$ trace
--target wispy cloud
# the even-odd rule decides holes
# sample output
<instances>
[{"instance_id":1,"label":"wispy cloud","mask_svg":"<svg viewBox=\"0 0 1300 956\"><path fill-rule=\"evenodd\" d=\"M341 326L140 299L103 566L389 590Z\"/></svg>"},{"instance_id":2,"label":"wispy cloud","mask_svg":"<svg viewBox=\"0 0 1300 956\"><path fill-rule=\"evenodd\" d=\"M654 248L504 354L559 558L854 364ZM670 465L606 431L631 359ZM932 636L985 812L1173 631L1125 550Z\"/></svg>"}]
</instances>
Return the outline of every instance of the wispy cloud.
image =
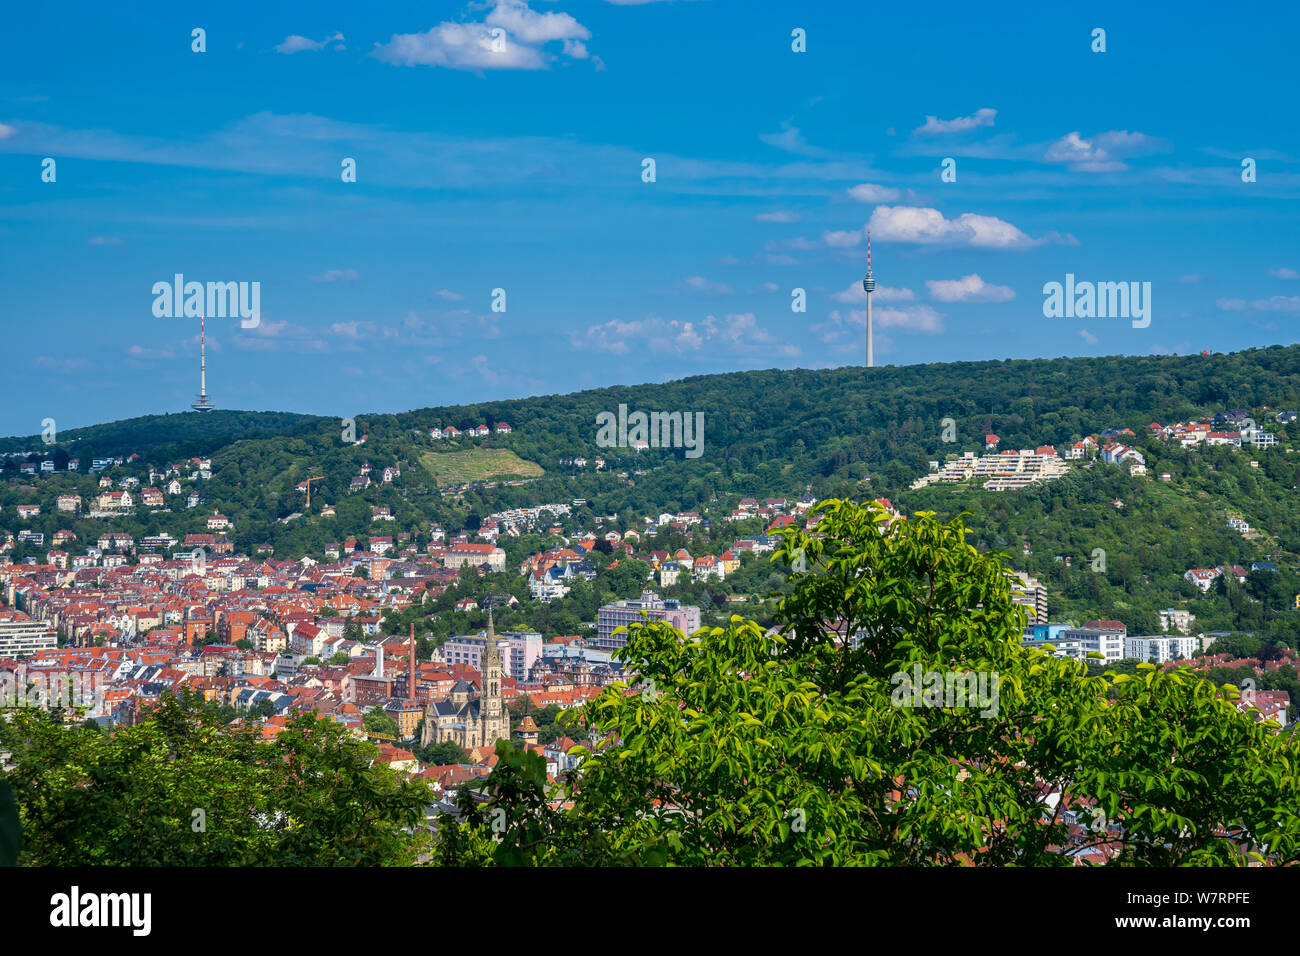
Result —
<instances>
[{"instance_id":1,"label":"wispy cloud","mask_svg":"<svg viewBox=\"0 0 1300 956\"><path fill-rule=\"evenodd\" d=\"M910 288L894 288L883 286L877 286L873 292L873 301L878 302L913 301L916 296ZM860 282L855 282L842 291L831 296L837 301L852 304L865 304L866 294Z\"/></svg>"},{"instance_id":2,"label":"wispy cloud","mask_svg":"<svg viewBox=\"0 0 1300 956\"><path fill-rule=\"evenodd\" d=\"M301 35L289 35L279 44L274 47L275 51L282 54L291 54L308 51L318 51L333 43L332 50L345 50L344 36L341 32L337 32L321 41L314 41Z\"/></svg>"},{"instance_id":3,"label":"wispy cloud","mask_svg":"<svg viewBox=\"0 0 1300 956\"><path fill-rule=\"evenodd\" d=\"M319 275L310 276L311 281L318 282L357 281L359 277L358 272L354 269L331 269Z\"/></svg>"},{"instance_id":4,"label":"wispy cloud","mask_svg":"<svg viewBox=\"0 0 1300 956\"><path fill-rule=\"evenodd\" d=\"M868 183L864 183L852 187L847 190L848 195L853 199L859 202L875 204L882 203L894 202L901 198L902 194L899 189Z\"/></svg>"},{"instance_id":5,"label":"wispy cloud","mask_svg":"<svg viewBox=\"0 0 1300 956\"><path fill-rule=\"evenodd\" d=\"M1241 298L1221 298L1216 300L1216 307L1223 311L1240 312L1248 311L1265 312L1278 312L1292 314L1300 313L1300 296L1273 296L1266 299L1258 299L1248 302Z\"/></svg>"},{"instance_id":6,"label":"wispy cloud","mask_svg":"<svg viewBox=\"0 0 1300 956\"><path fill-rule=\"evenodd\" d=\"M1164 144L1159 140L1141 133L1124 130L1103 132L1085 140L1077 131L1071 132L1052 143L1043 155L1048 162L1066 164L1072 171L1095 172L1108 172L1129 169L1123 158L1156 152L1164 148Z\"/></svg>"},{"instance_id":7,"label":"wispy cloud","mask_svg":"<svg viewBox=\"0 0 1300 956\"><path fill-rule=\"evenodd\" d=\"M983 108L978 110L973 114L948 120L940 120L935 116L927 115L925 124L913 131L915 135L939 135L964 132L981 127L993 127L998 110L987 108Z\"/></svg>"},{"instance_id":8,"label":"wispy cloud","mask_svg":"<svg viewBox=\"0 0 1300 956\"><path fill-rule=\"evenodd\" d=\"M645 350L653 354L691 354L707 349L713 351L721 350L734 355L748 355L757 352L773 353L786 357L795 357L801 353L797 346L779 340L759 324L753 313L726 314L722 319L710 314L700 321L665 320L656 316L631 321L613 320L570 334L570 343L574 348L589 349L623 355Z\"/></svg>"},{"instance_id":9,"label":"wispy cloud","mask_svg":"<svg viewBox=\"0 0 1300 956\"><path fill-rule=\"evenodd\" d=\"M126 352L133 358L147 361L170 360L176 358L176 352L171 348L151 348L138 345L131 345Z\"/></svg>"},{"instance_id":10,"label":"wispy cloud","mask_svg":"<svg viewBox=\"0 0 1300 956\"><path fill-rule=\"evenodd\" d=\"M714 282L701 276L693 276L682 280L682 285L692 291L708 294L730 294L734 292L733 287L725 283Z\"/></svg>"},{"instance_id":11,"label":"wispy cloud","mask_svg":"<svg viewBox=\"0 0 1300 956\"><path fill-rule=\"evenodd\" d=\"M42 355L33 359L34 364L39 367L61 372L70 372L88 368L91 362L84 358L58 358Z\"/></svg>"},{"instance_id":12,"label":"wispy cloud","mask_svg":"<svg viewBox=\"0 0 1300 956\"><path fill-rule=\"evenodd\" d=\"M968 302L1006 302L1015 298L1015 292L1009 287L986 283L978 274L971 274L955 280L927 280L926 284L932 299L945 303Z\"/></svg>"},{"instance_id":13,"label":"wispy cloud","mask_svg":"<svg viewBox=\"0 0 1300 956\"><path fill-rule=\"evenodd\" d=\"M800 221L800 216L792 211L784 210L777 211L757 214L754 219L759 222L784 223L792 223Z\"/></svg>"}]
</instances>

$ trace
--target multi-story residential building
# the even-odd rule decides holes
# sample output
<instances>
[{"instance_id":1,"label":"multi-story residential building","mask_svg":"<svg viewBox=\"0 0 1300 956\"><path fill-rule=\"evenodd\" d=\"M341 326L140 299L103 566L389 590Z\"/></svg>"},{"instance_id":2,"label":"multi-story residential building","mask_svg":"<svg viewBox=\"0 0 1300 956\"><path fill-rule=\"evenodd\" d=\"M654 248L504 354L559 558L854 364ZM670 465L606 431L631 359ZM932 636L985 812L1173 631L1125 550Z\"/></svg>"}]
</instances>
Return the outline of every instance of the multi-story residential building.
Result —
<instances>
[{"instance_id":1,"label":"multi-story residential building","mask_svg":"<svg viewBox=\"0 0 1300 956\"><path fill-rule=\"evenodd\" d=\"M57 638L55 630L46 622L32 620L23 615L14 615L11 611L5 620L0 620L0 658L13 658L35 654L40 651L56 650L57 646Z\"/></svg>"},{"instance_id":2,"label":"multi-story residential building","mask_svg":"<svg viewBox=\"0 0 1300 956\"><path fill-rule=\"evenodd\" d=\"M507 632L497 638L504 672L513 679L520 682L527 681L533 666L542 655L543 643L542 634L535 632ZM480 671L486 643L486 636L471 636L450 637L439 649L442 661L447 664L465 664Z\"/></svg>"},{"instance_id":3,"label":"multi-story residential building","mask_svg":"<svg viewBox=\"0 0 1300 956\"><path fill-rule=\"evenodd\" d=\"M1144 636L1131 636L1124 639L1125 657L1158 664L1192 657L1200 648L1199 638L1188 636L1174 636L1146 635Z\"/></svg>"},{"instance_id":4,"label":"multi-story residential building","mask_svg":"<svg viewBox=\"0 0 1300 956\"><path fill-rule=\"evenodd\" d=\"M1262 448L1276 447L1278 443L1276 436L1258 427L1244 428L1240 433L1242 443Z\"/></svg>"},{"instance_id":5,"label":"multi-story residential building","mask_svg":"<svg viewBox=\"0 0 1300 956\"><path fill-rule=\"evenodd\" d=\"M1168 608L1158 612L1162 631L1168 632L1171 628L1182 634L1189 634L1191 622L1195 620L1195 615L1183 609Z\"/></svg>"},{"instance_id":6,"label":"multi-story residential building","mask_svg":"<svg viewBox=\"0 0 1300 956\"><path fill-rule=\"evenodd\" d=\"M1028 627L1048 621L1048 607L1047 590L1038 580L1022 572L1012 571L1012 596L1014 603L1026 607L1028 615Z\"/></svg>"},{"instance_id":7,"label":"multi-story residential building","mask_svg":"<svg viewBox=\"0 0 1300 956\"><path fill-rule=\"evenodd\" d=\"M1062 632L1062 640L1068 641L1077 640L1085 653L1100 653L1106 661L1115 661L1125 658L1125 635L1120 630L1107 630L1096 628L1072 628Z\"/></svg>"},{"instance_id":8,"label":"multi-story residential building","mask_svg":"<svg viewBox=\"0 0 1300 956\"><path fill-rule=\"evenodd\" d=\"M465 565L477 567L485 566L494 571L504 570L506 555L504 549L488 544L462 543L448 548L444 554L444 566L450 569L457 569Z\"/></svg>"},{"instance_id":9,"label":"multi-story residential building","mask_svg":"<svg viewBox=\"0 0 1300 956\"><path fill-rule=\"evenodd\" d=\"M1221 572L1217 569L1190 569L1184 573L1184 579L1197 586L1203 591L1207 592L1213 584L1216 579L1221 576Z\"/></svg>"},{"instance_id":10,"label":"multi-story residential building","mask_svg":"<svg viewBox=\"0 0 1300 956\"><path fill-rule=\"evenodd\" d=\"M614 634L615 629L643 621L642 612L651 620L663 620L689 637L702 626L700 610L697 606L681 605L678 601L661 599L656 593L647 591L642 594L640 599L620 601L601 607L598 612L596 646L600 650L613 650L626 646L626 633Z\"/></svg>"},{"instance_id":11,"label":"multi-story residential building","mask_svg":"<svg viewBox=\"0 0 1300 956\"><path fill-rule=\"evenodd\" d=\"M940 482L955 482L984 481L984 490L1012 490L1022 488L1034 483L1058 478L1069 472L1069 465L1058 456L1052 446L1042 446L1037 449L1008 450L1001 453L976 457L975 452L966 452L958 459L946 463L936 472L918 479L910 486L914 489Z\"/></svg>"}]
</instances>

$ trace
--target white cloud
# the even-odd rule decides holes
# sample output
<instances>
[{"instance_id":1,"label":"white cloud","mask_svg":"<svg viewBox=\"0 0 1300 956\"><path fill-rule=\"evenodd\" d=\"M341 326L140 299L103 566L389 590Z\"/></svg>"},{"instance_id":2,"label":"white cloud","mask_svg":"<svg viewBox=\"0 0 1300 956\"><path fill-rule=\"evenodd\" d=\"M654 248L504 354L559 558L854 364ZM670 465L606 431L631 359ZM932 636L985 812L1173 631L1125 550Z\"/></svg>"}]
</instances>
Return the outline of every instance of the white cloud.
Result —
<instances>
[{"instance_id":1,"label":"white cloud","mask_svg":"<svg viewBox=\"0 0 1300 956\"><path fill-rule=\"evenodd\" d=\"M1071 170L1089 172L1107 172L1127 169L1128 165L1122 161L1123 157L1156 151L1164 146L1160 141L1141 133L1125 131L1104 131L1086 140L1076 131L1067 134L1049 146L1044 155L1046 161L1066 164Z\"/></svg>"},{"instance_id":2,"label":"white cloud","mask_svg":"<svg viewBox=\"0 0 1300 956\"><path fill-rule=\"evenodd\" d=\"M1251 304L1251 308L1257 311L1269 311L1291 313L1300 313L1300 296L1273 296L1267 299L1254 300Z\"/></svg>"},{"instance_id":3,"label":"white cloud","mask_svg":"<svg viewBox=\"0 0 1300 956\"><path fill-rule=\"evenodd\" d=\"M159 349L149 348L138 345L133 345L126 350L131 357L142 360L167 360L174 359L176 355L175 351L170 348L163 348Z\"/></svg>"},{"instance_id":4,"label":"white cloud","mask_svg":"<svg viewBox=\"0 0 1300 956\"><path fill-rule=\"evenodd\" d=\"M1220 298L1216 300L1216 307L1222 311L1237 312L1252 311L1269 312L1300 313L1300 296L1273 296L1267 299L1257 299L1247 303L1243 298Z\"/></svg>"},{"instance_id":5,"label":"white cloud","mask_svg":"<svg viewBox=\"0 0 1300 956\"><path fill-rule=\"evenodd\" d=\"M1203 280L1203 276L1196 274L1186 274L1179 277L1178 282L1185 284L1195 284L1199 283Z\"/></svg>"},{"instance_id":6,"label":"white cloud","mask_svg":"<svg viewBox=\"0 0 1300 956\"><path fill-rule=\"evenodd\" d=\"M798 222L800 218L796 213L786 210L781 210L768 213L761 213L755 216L755 220L760 222L789 223Z\"/></svg>"},{"instance_id":7,"label":"white cloud","mask_svg":"<svg viewBox=\"0 0 1300 956\"><path fill-rule=\"evenodd\" d=\"M694 276L683 279L682 284L691 290L708 294L731 294L734 290L730 285L710 281L701 276Z\"/></svg>"},{"instance_id":8,"label":"white cloud","mask_svg":"<svg viewBox=\"0 0 1300 956\"><path fill-rule=\"evenodd\" d=\"M938 135L969 131L976 128L986 126L993 126L997 111L989 108L983 108L968 116L955 118L951 120L941 120L934 116L927 115L925 124L913 131L916 135Z\"/></svg>"},{"instance_id":9,"label":"white cloud","mask_svg":"<svg viewBox=\"0 0 1300 956\"><path fill-rule=\"evenodd\" d=\"M268 352L299 352L322 353L328 351L327 344L310 329L284 321L276 322L268 321L264 314L258 326L246 329L239 328L233 338L235 347L242 350ZM209 348L213 344L209 338Z\"/></svg>"},{"instance_id":10,"label":"white cloud","mask_svg":"<svg viewBox=\"0 0 1300 956\"><path fill-rule=\"evenodd\" d=\"M1005 302L1015 298L1015 292L1010 287L987 284L978 274L971 274L955 280L926 280L931 298L943 302Z\"/></svg>"},{"instance_id":11,"label":"white cloud","mask_svg":"<svg viewBox=\"0 0 1300 956\"><path fill-rule=\"evenodd\" d=\"M927 304L919 304L910 306L896 307L886 307L873 309L873 330L881 328L896 328L909 332L936 334L944 330L943 315ZM848 323L866 329L866 310L851 309L847 318ZM839 322L843 320L838 310L834 310L830 315L833 322Z\"/></svg>"},{"instance_id":12,"label":"white cloud","mask_svg":"<svg viewBox=\"0 0 1300 956\"><path fill-rule=\"evenodd\" d=\"M524 0L498 0L497 4L484 20L487 25L505 28L512 37L530 45L537 45L559 40L587 40L592 34L569 14L554 12L539 13L531 10Z\"/></svg>"},{"instance_id":13,"label":"white cloud","mask_svg":"<svg viewBox=\"0 0 1300 956\"><path fill-rule=\"evenodd\" d=\"M66 359L41 355L36 357L33 361L37 366L67 372L89 367L90 363L86 358L74 358Z\"/></svg>"},{"instance_id":14,"label":"white cloud","mask_svg":"<svg viewBox=\"0 0 1300 956\"><path fill-rule=\"evenodd\" d=\"M351 321L330 324L330 332L343 338L358 339L371 336L376 330L375 323L366 321Z\"/></svg>"},{"instance_id":15,"label":"white cloud","mask_svg":"<svg viewBox=\"0 0 1300 956\"><path fill-rule=\"evenodd\" d=\"M1269 268L1269 275L1275 278L1289 280L1300 279L1300 272L1288 267Z\"/></svg>"},{"instance_id":16,"label":"white cloud","mask_svg":"<svg viewBox=\"0 0 1300 956\"><path fill-rule=\"evenodd\" d=\"M500 383L502 377L494 369L485 355L479 355L474 357L470 361L470 366L487 382L494 385Z\"/></svg>"},{"instance_id":17,"label":"white cloud","mask_svg":"<svg viewBox=\"0 0 1300 956\"><path fill-rule=\"evenodd\" d=\"M766 134L760 134L758 138L763 143L794 154L816 157L824 155L822 150L809 144L802 135L800 129L787 122L782 122L782 133Z\"/></svg>"},{"instance_id":18,"label":"white cloud","mask_svg":"<svg viewBox=\"0 0 1300 956\"><path fill-rule=\"evenodd\" d=\"M460 301L464 299L463 295L447 289L439 289L432 294L446 301Z\"/></svg>"},{"instance_id":19,"label":"white cloud","mask_svg":"<svg viewBox=\"0 0 1300 956\"><path fill-rule=\"evenodd\" d=\"M915 296L912 290L907 288L894 288L883 286L877 286L873 293L873 302L913 301ZM831 296L837 301L852 304L865 304L866 296L860 281L852 284L844 290Z\"/></svg>"},{"instance_id":20,"label":"white cloud","mask_svg":"<svg viewBox=\"0 0 1300 956\"><path fill-rule=\"evenodd\" d=\"M13 135L16 133L15 127L6 124L0 123L0 139L4 139Z\"/></svg>"},{"instance_id":21,"label":"white cloud","mask_svg":"<svg viewBox=\"0 0 1300 956\"><path fill-rule=\"evenodd\" d=\"M764 292L771 293L775 293L781 288L776 282L765 282L761 285Z\"/></svg>"},{"instance_id":22,"label":"white cloud","mask_svg":"<svg viewBox=\"0 0 1300 956\"><path fill-rule=\"evenodd\" d=\"M347 269L343 270L333 269L325 272L319 275L309 277L311 281L318 282L355 281L360 277L355 269Z\"/></svg>"},{"instance_id":23,"label":"white cloud","mask_svg":"<svg viewBox=\"0 0 1300 956\"><path fill-rule=\"evenodd\" d=\"M868 183L864 183L852 187L847 191L849 196L857 201L865 203L881 203L897 201L901 196L901 191L895 188Z\"/></svg>"},{"instance_id":24,"label":"white cloud","mask_svg":"<svg viewBox=\"0 0 1300 956\"><path fill-rule=\"evenodd\" d=\"M734 354L773 353L788 357L800 355L798 347L780 341L759 325L753 313L726 314L722 319L709 314L700 322L672 320L666 321L656 316L634 321L613 320L588 328L581 333L570 333L570 343L575 348L589 348L621 356L637 351L647 351L653 354L688 354L707 349L716 350L720 348Z\"/></svg>"},{"instance_id":25,"label":"white cloud","mask_svg":"<svg viewBox=\"0 0 1300 956\"><path fill-rule=\"evenodd\" d=\"M274 47L277 53L290 54L306 51L318 51L333 43L337 43L333 50L342 50L347 48L343 45L344 36L340 31L318 42L299 35L289 35L279 44Z\"/></svg>"},{"instance_id":26,"label":"white cloud","mask_svg":"<svg viewBox=\"0 0 1300 956\"><path fill-rule=\"evenodd\" d=\"M840 231L828 231L823 234L823 239L827 245L836 248L852 248L860 244L863 238L863 230L844 230Z\"/></svg>"},{"instance_id":27,"label":"white cloud","mask_svg":"<svg viewBox=\"0 0 1300 956\"><path fill-rule=\"evenodd\" d=\"M1094 345L1098 344L1099 340L1095 335L1086 329L1079 329L1077 334L1089 344Z\"/></svg>"},{"instance_id":28,"label":"white cloud","mask_svg":"<svg viewBox=\"0 0 1300 956\"><path fill-rule=\"evenodd\" d=\"M546 43L562 42L561 55L574 59L588 59L590 55L583 41L591 37L590 31L567 13L533 11L524 0L497 0L482 23L443 22L423 33L393 35L388 44L377 44L372 55L385 62L405 66L421 65L473 71L496 69L546 70L554 57L542 50Z\"/></svg>"},{"instance_id":29,"label":"white cloud","mask_svg":"<svg viewBox=\"0 0 1300 956\"><path fill-rule=\"evenodd\" d=\"M1018 248L1034 246L1050 241L1073 243L1072 237L1062 237L1052 234L1034 240L1011 224L997 218L965 213L954 219L947 219L937 209L905 206L878 206L873 212L869 224L874 236L881 241L908 242L924 244L946 244L990 248Z\"/></svg>"},{"instance_id":30,"label":"white cloud","mask_svg":"<svg viewBox=\"0 0 1300 956\"><path fill-rule=\"evenodd\" d=\"M883 327L896 327L906 331L933 334L943 331L943 315L937 312L929 305L919 304L913 306L897 307L887 307L873 310L873 324ZM860 319L865 326L865 311Z\"/></svg>"}]
</instances>

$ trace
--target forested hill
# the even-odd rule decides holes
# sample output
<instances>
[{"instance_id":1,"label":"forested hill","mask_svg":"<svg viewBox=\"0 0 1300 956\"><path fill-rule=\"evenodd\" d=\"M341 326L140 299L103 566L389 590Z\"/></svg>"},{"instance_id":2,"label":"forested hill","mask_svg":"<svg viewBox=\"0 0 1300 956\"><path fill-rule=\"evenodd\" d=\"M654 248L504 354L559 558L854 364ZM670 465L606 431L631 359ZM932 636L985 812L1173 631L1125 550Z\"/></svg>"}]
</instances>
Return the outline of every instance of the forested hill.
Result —
<instances>
[{"instance_id":1,"label":"forested hill","mask_svg":"<svg viewBox=\"0 0 1300 956\"><path fill-rule=\"evenodd\" d=\"M1300 345L1221 355L1083 358L729 373L668 382L390 414L358 414L353 420L269 412L221 411L153 416L61 432L52 446L35 437L0 440L0 451L24 451L28 461L80 459L81 472L19 474L22 457L6 457L0 491L0 528L53 533L66 526L87 542L109 528L135 534L204 532L205 518L218 509L232 520L235 548L250 554L265 541L279 558L322 553L325 544L353 536L426 532L434 522L453 532L505 507L586 498L593 514L615 514L629 528L651 513L724 508L742 495L889 497L904 510L973 511L979 546L1004 550L1038 573L1065 574L1055 556L1072 556L1073 574L1095 546L1111 554L1111 586L1130 591L1145 586L1143 560L1159 557L1161 576L1193 566L1300 553L1300 513L1293 490L1300 482L1300 454L1286 453L1300 429L1272 421L1274 410L1300 407ZM983 448L985 434L997 433L1004 448L1063 447L1083 436L1128 427L1152 464L1175 473L1169 484L1124 486L1117 475L1081 469L1067 478L1017 492L907 488L935 459ZM116 482L132 474L148 485L148 469L199 457L212 458L211 478L191 482L192 464L182 468L183 495L168 496L165 513L142 508L109 520L56 513L57 494L80 494L86 511L99 492L90 459L137 453L141 458L108 473ZM1278 436L1284 445L1252 455L1220 448L1189 451L1155 444L1146 434L1147 423L1207 417L1224 408L1246 408ZM701 456L688 459L682 449L603 448L597 444L597 415L617 412L621 403L630 411L703 413L704 441ZM1103 615L1124 602L1095 575L1083 582L1059 581L1060 589ZM509 422L512 433L441 441L430 439L429 428ZM1266 533L1250 542L1223 524L1235 513ZM42 515L15 523L16 504L42 504ZM297 484L316 475L310 512ZM372 509L387 506L396 520L372 524ZM368 462L372 484L363 490L351 486ZM1180 527L1177 545L1150 537ZM402 470L391 484L379 480L388 465ZM185 497L198 489L202 506L187 509ZM1168 599L1162 583L1144 604ZM1122 514L1109 503L1115 497L1127 500ZM320 516L324 505L336 506L336 517Z\"/></svg>"},{"instance_id":2,"label":"forested hill","mask_svg":"<svg viewBox=\"0 0 1300 956\"><path fill-rule=\"evenodd\" d=\"M737 458L757 464L755 453L781 458L812 453L829 471L857 460L876 465L940 451L940 420L953 417L960 436L996 431L1006 446L1065 442L1110 425L1190 417L1223 407L1289 407L1300 404L1300 345L1215 355L1078 358L955 363L894 367L742 372L470 405L433 407L396 414L357 414L357 432L382 440L405 435L410 429L509 421L516 431L508 440L521 457L543 460L566 454L597 454L595 416L625 403L629 410L703 412L706 430L703 462ZM328 437L339 445L340 419L288 413L219 410L150 416L59 432L57 447L80 457L137 453L151 457L209 455L243 440ZM0 439L0 451L51 451L35 436Z\"/></svg>"}]
</instances>

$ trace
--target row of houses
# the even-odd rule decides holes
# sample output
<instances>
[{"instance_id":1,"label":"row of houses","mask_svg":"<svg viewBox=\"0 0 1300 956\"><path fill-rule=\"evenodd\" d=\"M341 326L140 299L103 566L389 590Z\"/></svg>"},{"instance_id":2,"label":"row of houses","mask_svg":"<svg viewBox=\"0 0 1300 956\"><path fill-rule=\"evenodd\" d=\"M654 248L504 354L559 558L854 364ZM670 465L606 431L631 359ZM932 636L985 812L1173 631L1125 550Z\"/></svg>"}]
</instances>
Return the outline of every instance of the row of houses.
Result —
<instances>
[{"instance_id":1,"label":"row of houses","mask_svg":"<svg viewBox=\"0 0 1300 956\"><path fill-rule=\"evenodd\" d=\"M434 440L453 439L463 436L468 437L485 437L493 433L500 434L508 434L512 432L512 428L507 422L499 422L492 428L485 424L468 427L463 430L453 426L440 427L436 426L429 429L429 437Z\"/></svg>"}]
</instances>

